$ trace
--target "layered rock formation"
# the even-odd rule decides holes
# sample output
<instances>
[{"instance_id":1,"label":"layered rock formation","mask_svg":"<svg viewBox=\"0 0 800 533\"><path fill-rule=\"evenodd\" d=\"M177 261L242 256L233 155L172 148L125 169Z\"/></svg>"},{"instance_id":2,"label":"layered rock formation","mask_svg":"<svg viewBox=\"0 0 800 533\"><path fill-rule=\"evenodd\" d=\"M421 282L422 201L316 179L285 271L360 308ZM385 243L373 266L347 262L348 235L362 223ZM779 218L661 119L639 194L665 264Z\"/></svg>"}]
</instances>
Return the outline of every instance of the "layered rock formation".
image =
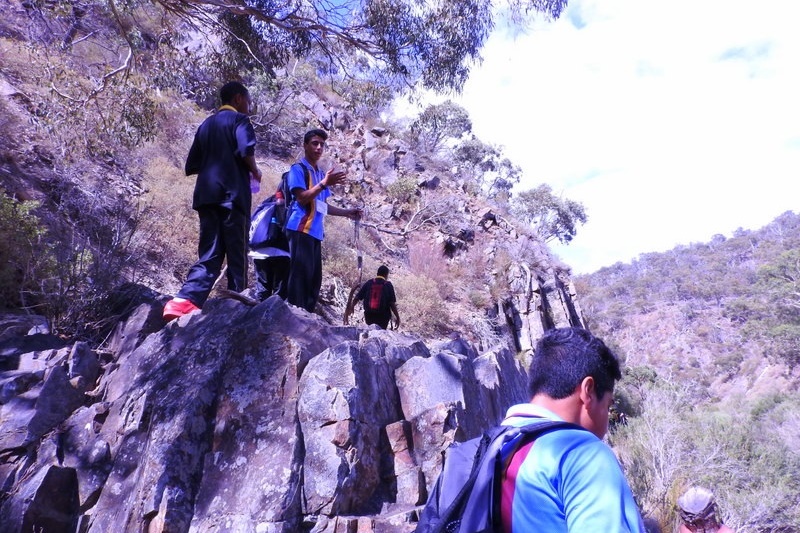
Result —
<instances>
[{"instance_id":1,"label":"layered rock formation","mask_svg":"<svg viewBox=\"0 0 800 533\"><path fill-rule=\"evenodd\" d=\"M441 451L454 440L468 439L499 420L507 406L526 399L526 373L517 355L503 346L482 354L460 337L431 344L393 331L331 325L319 317L291 307L275 297L253 307L231 299L211 299L201 312L165 325L160 316L163 298L149 297L121 322L105 347L95 350L48 335L45 324L38 317L10 317L0 323L0 527L3 532L83 532L136 531L159 532L413 532L416 515L441 467ZM574 323L577 315L563 286L527 280L531 296L523 312L510 313L518 331L524 331L525 347L546 327Z\"/></svg>"}]
</instances>

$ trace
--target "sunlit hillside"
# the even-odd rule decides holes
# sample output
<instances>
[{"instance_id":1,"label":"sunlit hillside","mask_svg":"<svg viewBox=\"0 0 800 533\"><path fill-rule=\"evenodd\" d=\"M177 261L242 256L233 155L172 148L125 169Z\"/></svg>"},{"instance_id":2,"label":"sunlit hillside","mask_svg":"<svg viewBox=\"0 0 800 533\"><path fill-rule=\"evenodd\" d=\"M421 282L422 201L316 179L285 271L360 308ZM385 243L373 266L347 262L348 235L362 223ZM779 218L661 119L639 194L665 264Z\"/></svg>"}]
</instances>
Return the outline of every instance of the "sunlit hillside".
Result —
<instances>
[{"instance_id":1,"label":"sunlit hillside","mask_svg":"<svg viewBox=\"0 0 800 533\"><path fill-rule=\"evenodd\" d=\"M723 514L736 531L800 531L800 393L800 316L797 297L800 279L800 216L788 211L760 230L738 230L732 237L716 236L711 242L682 246L665 253L644 254L631 264L618 264L578 278L576 284L590 329L614 346L627 362L626 376L620 391L619 409L628 414L628 424L619 426L612 439L644 508L671 526L675 498L690 484L705 484L720 494Z\"/></svg>"}]
</instances>

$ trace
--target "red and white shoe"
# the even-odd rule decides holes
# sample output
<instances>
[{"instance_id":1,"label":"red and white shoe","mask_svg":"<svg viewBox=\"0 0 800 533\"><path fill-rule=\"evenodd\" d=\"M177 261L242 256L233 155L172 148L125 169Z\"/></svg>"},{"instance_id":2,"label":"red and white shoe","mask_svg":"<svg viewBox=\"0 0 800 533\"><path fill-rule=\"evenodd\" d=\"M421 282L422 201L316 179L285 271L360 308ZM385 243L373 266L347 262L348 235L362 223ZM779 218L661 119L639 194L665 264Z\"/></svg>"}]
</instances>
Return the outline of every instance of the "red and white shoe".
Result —
<instances>
[{"instance_id":1,"label":"red and white shoe","mask_svg":"<svg viewBox=\"0 0 800 533\"><path fill-rule=\"evenodd\" d=\"M166 321L170 321L193 312L201 310L200 308L193 304L190 300L174 298L167 302L163 311L163 317Z\"/></svg>"}]
</instances>

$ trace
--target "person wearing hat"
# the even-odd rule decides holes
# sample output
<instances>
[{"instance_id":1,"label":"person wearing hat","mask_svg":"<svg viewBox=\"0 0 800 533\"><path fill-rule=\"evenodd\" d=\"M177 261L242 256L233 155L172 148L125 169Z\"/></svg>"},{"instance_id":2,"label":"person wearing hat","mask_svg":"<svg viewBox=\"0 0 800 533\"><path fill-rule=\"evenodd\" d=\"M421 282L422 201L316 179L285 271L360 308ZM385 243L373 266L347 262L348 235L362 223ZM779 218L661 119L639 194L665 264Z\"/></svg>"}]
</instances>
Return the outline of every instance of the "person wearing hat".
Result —
<instances>
[{"instance_id":1,"label":"person wearing hat","mask_svg":"<svg viewBox=\"0 0 800 533\"><path fill-rule=\"evenodd\" d=\"M724 525L719 517L718 508L713 493L701 487L692 487L681 496L677 502L678 511L682 522L679 533L734 533L732 529Z\"/></svg>"}]
</instances>

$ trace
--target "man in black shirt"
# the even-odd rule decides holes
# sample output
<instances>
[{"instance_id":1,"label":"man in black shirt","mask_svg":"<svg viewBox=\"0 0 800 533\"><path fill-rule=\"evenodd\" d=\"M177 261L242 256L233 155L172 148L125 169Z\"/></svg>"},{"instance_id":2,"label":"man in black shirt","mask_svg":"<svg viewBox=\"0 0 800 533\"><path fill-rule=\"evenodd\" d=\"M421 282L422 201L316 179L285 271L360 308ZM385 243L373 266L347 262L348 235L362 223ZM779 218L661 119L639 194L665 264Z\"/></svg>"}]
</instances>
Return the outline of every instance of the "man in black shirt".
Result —
<instances>
[{"instance_id":1,"label":"man in black shirt","mask_svg":"<svg viewBox=\"0 0 800 533\"><path fill-rule=\"evenodd\" d=\"M227 259L227 285L229 290L240 292L246 288L247 266L247 235L250 218L252 194L250 187L250 177L260 182L261 174L254 156L256 137L248 116L251 100L247 88L239 82L229 82L220 89L221 106L215 114L205 120L198 129L186 161L185 175L198 174L193 197L193 209L197 210L200 222L198 260L190 269L185 282L175 298L167 302L162 315L168 321L197 310L203 306L222 268L223 260Z\"/></svg>"},{"instance_id":2,"label":"man in black shirt","mask_svg":"<svg viewBox=\"0 0 800 533\"><path fill-rule=\"evenodd\" d=\"M366 282L360 289L355 298L354 302L363 301L364 309L364 317L365 321L368 325L375 324L383 329L387 329L393 312L395 319L395 327L399 327L400 323L400 318L397 310L395 293L391 282L387 281L389 270L387 266L381 265L377 272L377 277Z\"/></svg>"}]
</instances>

